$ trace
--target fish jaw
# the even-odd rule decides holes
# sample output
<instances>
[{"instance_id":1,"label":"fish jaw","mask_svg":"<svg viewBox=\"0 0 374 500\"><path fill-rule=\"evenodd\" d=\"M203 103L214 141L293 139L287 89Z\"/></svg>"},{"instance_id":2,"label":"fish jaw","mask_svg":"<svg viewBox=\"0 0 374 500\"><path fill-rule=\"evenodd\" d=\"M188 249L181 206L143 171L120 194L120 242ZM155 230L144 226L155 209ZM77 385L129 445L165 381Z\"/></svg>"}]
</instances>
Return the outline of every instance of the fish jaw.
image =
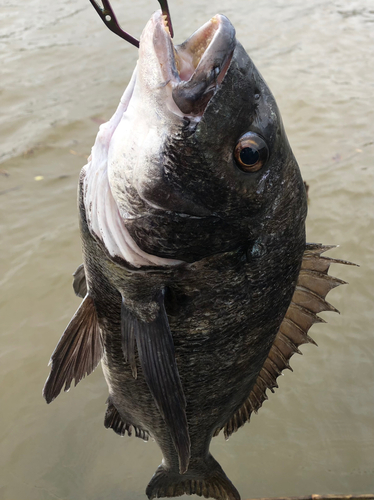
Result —
<instances>
[{"instance_id":1,"label":"fish jaw","mask_svg":"<svg viewBox=\"0 0 374 500\"><path fill-rule=\"evenodd\" d=\"M169 104L169 108L181 116L187 115L201 117L207 105L222 81L227 71L236 45L235 30L231 23L225 16L218 14L200 28L183 43L177 46L173 45L165 18L158 10L152 17L145 28L141 38L139 56L139 74L143 76L143 82L150 92L164 87Z\"/></svg>"},{"instance_id":2,"label":"fish jaw","mask_svg":"<svg viewBox=\"0 0 374 500\"><path fill-rule=\"evenodd\" d=\"M141 37L137 76L129 105L111 139L108 154L108 178L110 189L124 225L139 248L148 254L178 261L193 262L217 253L231 250L255 241L264 233L273 234L279 230L284 233L295 224L303 223L306 213L305 193L297 163L287 140L276 103L268 87L243 47L235 38L235 32L224 16L216 16L199 30L180 46L174 47L164 23L161 13L156 13L148 23ZM201 114L184 114L173 97L178 94L183 102L184 91L199 73L198 69L214 59L213 54L223 54L220 60L223 65L215 91ZM234 152L240 138L250 131L265 140L269 153L268 160L260 170L252 173L243 172L236 163ZM213 48L222 45L230 48L220 51ZM224 43L228 36L231 41L228 45ZM195 51L197 60L191 63Z\"/></svg>"},{"instance_id":3,"label":"fish jaw","mask_svg":"<svg viewBox=\"0 0 374 500\"><path fill-rule=\"evenodd\" d=\"M108 155L108 177L112 193L124 220L131 221L148 215L155 210L172 209L177 212L196 217L205 217L213 215L199 201L190 199L165 183L164 156L164 147L166 138L180 136L187 124L191 123L191 128L202 119L211 99L218 93L229 69L231 60L236 46L235 30L227 18L218 14L204 25L180 46L174 47L162 14L160 10L152 16L141 36L136 80L133 93L127 109L112 138ZM136 199L136 203L129 202Z\"/></svg>"}]
</instances>

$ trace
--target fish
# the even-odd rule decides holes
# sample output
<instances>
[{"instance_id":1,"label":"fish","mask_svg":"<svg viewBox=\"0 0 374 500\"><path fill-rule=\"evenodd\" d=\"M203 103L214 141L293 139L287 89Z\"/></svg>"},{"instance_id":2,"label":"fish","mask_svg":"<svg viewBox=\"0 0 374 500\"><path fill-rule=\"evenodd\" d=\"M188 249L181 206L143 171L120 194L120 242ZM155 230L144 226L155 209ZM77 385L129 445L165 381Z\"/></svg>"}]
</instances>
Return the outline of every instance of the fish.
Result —
<instances>
[{"instance_id":1,"label":"fish","mask_svg":"<svg viewBox=\"0 0 374 500\"><path fill-rule=\"evenodd\" d=\"M289 143L275 99L247 52L236 38L235 29L226 16L217 14L183 43L174 47L167 18L161 10L154 12L140 38L138 64L111 120L101 125L90 157L80 173L78 200L83 263L74 274L73 291L83 299L51 357L51 370L42 392L48 404L93 371L100 362L109 390L104 425L118 434L156 440L164 458L145 490L149 499L194 494L219 500L240 500L239 493L209 450L211 439L222 431L227 439L250 419L277 386L277 379L302 344L315 343L307 333L314 323L322 322L319 311L338 311L325 300L328 291L345 282L328 274L331 263L351 263L322 255L332 246L306 243L307 196L301 173Z\"/></svg>"}]
</instances>

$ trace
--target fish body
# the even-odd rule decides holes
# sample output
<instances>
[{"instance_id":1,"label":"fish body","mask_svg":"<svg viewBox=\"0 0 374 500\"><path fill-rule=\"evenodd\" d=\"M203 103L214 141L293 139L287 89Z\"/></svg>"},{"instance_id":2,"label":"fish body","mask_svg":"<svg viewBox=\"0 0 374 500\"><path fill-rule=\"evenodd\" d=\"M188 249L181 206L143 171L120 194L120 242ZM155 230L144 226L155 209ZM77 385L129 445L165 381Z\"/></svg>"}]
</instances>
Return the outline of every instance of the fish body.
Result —
<instances>
[{"instance_id":1,"label":"fish body","mask_svg":"<svg viewBox=\"0 0 374 500\"><path fill-rule=\"evenodd\" d=\"M306 331L317 320L316 312L332 308L323 300L327 292L341 282L327 275L330 260L320 256L327 248L320 245L305 246L306 193L300 172L286 136L275 100L254 64L235 37L235 30L225 16L216 15L181 46L174 48L160 11L154 14L141 36L138 66L113 118L100 128L89 163L82 169L79 186L79 205L84 264L75 274L74 291L85 298L52 355L52 368L43 393L49 403L62 391L91 372L101 360L109 391L105 425L121 435L134 433L144 439L155 438L164 458L147 488L148 498L196 493L210 498L237 500L241 497L209 451L210 441L222 428L227 436L245 423L266 397L266 389L276 387L276 379L300 344L311 341Z\"/></svg>"}]
</instances>

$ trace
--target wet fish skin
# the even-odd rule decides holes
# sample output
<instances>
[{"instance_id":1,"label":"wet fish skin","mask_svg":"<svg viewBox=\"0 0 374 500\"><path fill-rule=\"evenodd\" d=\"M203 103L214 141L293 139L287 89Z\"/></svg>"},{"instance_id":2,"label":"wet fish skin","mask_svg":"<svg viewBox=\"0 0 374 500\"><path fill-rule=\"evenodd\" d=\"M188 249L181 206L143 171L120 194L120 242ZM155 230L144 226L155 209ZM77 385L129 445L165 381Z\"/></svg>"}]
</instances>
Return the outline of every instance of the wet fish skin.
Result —
<instances>
[{"instance_id":1,"label":"wet fish skin","mask_svg":"<svg viewBox=\"0 0 374 500\"><path fill-rule=\"evenodd\" d=\"M167 470L173 482L201 478L208 481L213 474L206 464L212 459L209 451L209 443L216 428L223 427L248 396L266 357L293 293L292 274L297 275L299 266L288 264L287 275L283 278L284 288L280 291L277 285L278 274L286 271L278 262L278 258L286 257L275 248L267 254L266 262L273 281L262 271L263 259L255 257L248 263L245 251L235 251L224 254L219 258L209 257L203 262L189 265L177 272L165 272L160 275L149 273L145 276L139 273L115 278L116 286L111 285L108 271L102 264L105 256L98 244L90 240L86 248L85 266L95 285L90 285L102 330L104 341L103 369L110 388L110 396L123 421L148 431L163 451L164 462L159 471ZM138 379L132 377L130 367L125 365L122 354L120 321L121 299L118 289L133 300L136 309L139 302L134 300L142 293L141 314L147 314L153 292L166 285L171 289L166 304L176 352L176 360L186 399L186 409L191 445L191 457L188 472L183 476L179 474L178 456L165 423L156 408L143 377L140 364L137 358ZM253 297L250 312L248 312L248 293ZM212 290L221 288L221 293L212 296ZM248 282L249 278L257 284L251 287ZM148 488L151 497L152 488Z\"/></svg>"},{"instance_id":2,"label":"wet fish skin","mask_svg":"<svg viewBox=\"0 0 374 500\"><path fill-rule=\"evenodd\" d=\"M112 191L121 190L121 195L117 197L119 208L128 215L124 222L131 235L147 253L185 260L191 262L206 256L235 248L245 240L254 242L259 235L279 226L279 219L287 215L291 231L305 218L306 206L304 191L296 161L289 146L276 103L269 89L242 46L237 41L231 64L219 90L212 98L200 121L187 118L177 120L168 116L168 137L153 156L149 153L136 157L138 173L132 173L130 164L136 159L126 152L135 150L137 138L126 138L126 149L120 147L111 154L118 156L123 155L124 161L121 172L116 172L119 179L126 179L122 184L116 181ZM272 155L264 168L250 175L244 174L237 168L232 153L238 139L249 130L264 136ZM138 192L126 180L133 175L133 183L141 186ZM163 125L157 129L160 136L165 135ZM136 115L141 118L144 114L140 105ZM266 216L267 229L263 227L263 220ZM201 228L196 235L196 227ZM109 173L111 160L109 156Z\"/></svg>"},{"instance_id":3,"label":"wet fish skin","mask_svg":"<svg viewBox=\"0 0 374 500\"><path fill-rule=\"evenodd\" d=\"M147 488L148 498L194 493L219 499L237 500L241 497L208 450L215 430L222 428L246 401L264 364L294 293L305 247L306 194L298 166L287 140L274 98L243 47L235 41L230 66L200 118L179 116L165 109L159 94L147 116L141 113L148 101L139 99L141 92L142 51L129 115L136 121L144 119L146 130L157 130L158 143L149 142L139 151L137 135L130 132L121 142L122 125L117 126L108 154L109 184L124 224L135 243L146 253L163 258L180 260L180 264L137 266L111 254L100 236L92 231L87 194L87 168L81 172L79 195L80 222L88 300L93 302L102 340L102 364L109 391L106 425L121 433L133 427L138 435L155 439L163 454L163 461ZM249 174L240 171L232 156L239 137L249 131L258 133L266 140L270 153L268 161L259 171ZM139 353L152 338L150 331L160 336L160 350L155 349L150 364L139 358ZM165 386L151 387L153 375L165 371ZM124 323L129 324L128 342L135 342L138 350L132 351L124 343ZM45 395L48 402L58 394L47 380ZM175 352L175 368L164 361ZM151 88L163 89L155 77ZM169 410L178 424L170 423ZM134 356L136 374L130 360Z\"/></svg>"},{"instance_id":4,"label":"wet fish skin","mask_svg":"<svg viewBox=\"0 0 374 500\"><path fill-rule=\"evenodd\" d=\"M91 295L94 300L104 339L104 372L110 387L110 396L123 421L146 430L155 438L163 453L164 461L159 473L167 470L170 478L188 483L188 478L209 478L212 471L206 467L211 437L216 428L222 427L247 397L262 366L291 299L305 246L304 221L306 210L304 189L295 160L285 138L282 126L277 119L277 130L270 135L270 148L279 148L279 155L274 155L274 169L279 169L266 197L262 191L270 180L260 175L250 188L251 209L238 198L232 201L228 219L224 219L224 208L217 210L217 203L222 201L222 190L204 193L204 197L215 209L216 224L203 225L209 234L200 234L204 219L184 217L182 227L180 214L162 214L147 207L152 215L132 220L128 227L135 240L149 253L157 253L164 257L180 258L190 263L175 268L153 269L143 273L126 270L122 263L114 264L99 241L93 238L87 225L83 198L80 204L85 266ZM138 377L134 380L129 366L124 363L121 345L121 296L125 297L133 312L146 321L152 319L152 311L158 308L153 298L162 287L168 289L165 305L174 342L177 365L185 396L188 427L191 443L191 457L187 475L180 476L178 456L165 423L157 409L142 374L140 363L137 358ZM219 115L229 123L218 131L226 137L229 127L236 127L234 134L237 138L250 127L250 118L239 126L225 107L225 95L221 103L217 92L216 101L212 100L196 136L185 147L195 147L196 157L186 156L192 162L194 171L206 182L203 166L209 167L214 149L220 148L218 140L202 151L202 143L212 141L208 132L215 117L214 106L218 106ZM244 58L244 49L238 46L221 91L235 89L235 74L244 63L261 85L265 88L249 59ZM185 166L176 172L179 183L189 185ZM262 115L255 128L263 133L270 124ZM261 203L264 197L268 206L264 210ZM247 92L254 87L253 81L246 88ZM279 184L285 188L279 196ZM152 498L152 486L147 491ZM231 152L235 145L231 138ZM155 228L154 220L161 222ZM273 198L279 201L274 207ZM188 140L189 130L183 140ZM272 99L270 92L266 99Z\"/></svg>"}]
</instances>

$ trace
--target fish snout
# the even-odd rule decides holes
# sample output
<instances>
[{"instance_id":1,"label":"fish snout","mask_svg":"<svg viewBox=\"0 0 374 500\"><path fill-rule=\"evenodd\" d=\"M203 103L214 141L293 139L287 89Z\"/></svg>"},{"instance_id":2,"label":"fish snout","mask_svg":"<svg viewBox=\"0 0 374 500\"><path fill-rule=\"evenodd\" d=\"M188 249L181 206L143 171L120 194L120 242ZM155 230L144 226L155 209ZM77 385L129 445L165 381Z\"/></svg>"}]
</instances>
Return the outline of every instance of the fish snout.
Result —
<instances>
[{"instance_id":1,"label":"fish snout","mask_svg":"<svg viewBox=\"0 0 374 500\"><path fill-rule=\"evenodd\" d=\"M167 21L159 10L152 17L142 35L140 45L140 56L139 60L141 71L148 75L146 79L148 83L152 82L153 88L167 88L167 99L171 99L178 108L178 114L201 117L208 103L221 84L228 70L236 44L235 30L232 24L225 16L218 14L202 26L184 42L180 45L174 46L171 38Z\"/></svg>"},{"instance_id":2,"label":"fish snout","mask_svg":"<svg viewBox=\"0 0 374 500\"><path fill-rule=\"evenodd\" d=\"M232 24L225 16L218 14L198 30L185 42L176 48L176 56L180 79L179 83L174 84L172 94L174 101L182 112L188 115L202 115L208 103L223 80L229 67L236 44L235 30Z\"/></svg>"}]
</instances>

